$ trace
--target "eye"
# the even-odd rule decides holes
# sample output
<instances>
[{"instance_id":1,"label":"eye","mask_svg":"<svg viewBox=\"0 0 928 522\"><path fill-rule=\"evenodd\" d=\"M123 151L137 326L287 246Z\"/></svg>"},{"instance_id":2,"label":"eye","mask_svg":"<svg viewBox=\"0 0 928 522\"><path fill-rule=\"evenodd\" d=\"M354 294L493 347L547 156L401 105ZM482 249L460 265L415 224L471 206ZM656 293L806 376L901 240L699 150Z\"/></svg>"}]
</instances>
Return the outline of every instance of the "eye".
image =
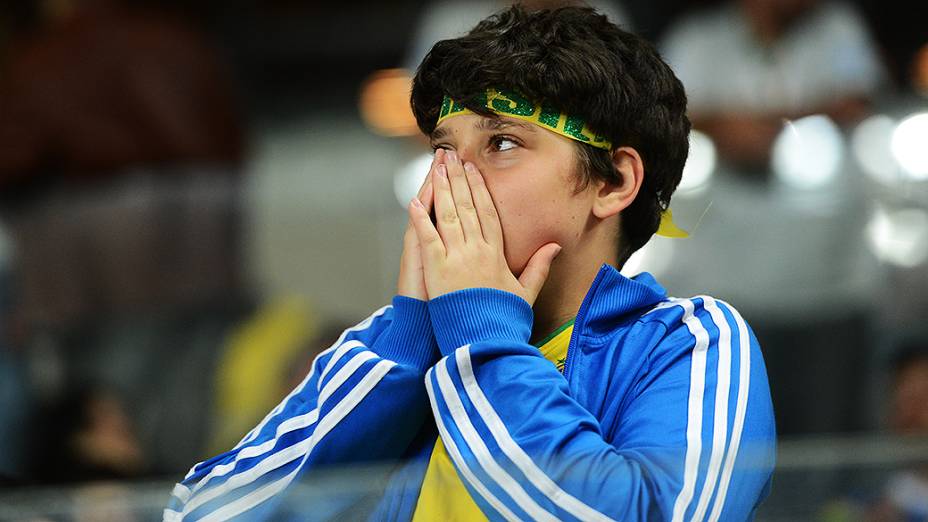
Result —
<instances>
[{"instance_id":1,"label":"eye","mask_svg":"<svg viewBox=\"0 0 928 522\"><path fill-rule=\"evenodd\" d=\"M494 151L503 152L515 149L521 145L515 138L504 135L499 135L491 137L490 142L491 147Z\"/></svg>"}]
</instances>

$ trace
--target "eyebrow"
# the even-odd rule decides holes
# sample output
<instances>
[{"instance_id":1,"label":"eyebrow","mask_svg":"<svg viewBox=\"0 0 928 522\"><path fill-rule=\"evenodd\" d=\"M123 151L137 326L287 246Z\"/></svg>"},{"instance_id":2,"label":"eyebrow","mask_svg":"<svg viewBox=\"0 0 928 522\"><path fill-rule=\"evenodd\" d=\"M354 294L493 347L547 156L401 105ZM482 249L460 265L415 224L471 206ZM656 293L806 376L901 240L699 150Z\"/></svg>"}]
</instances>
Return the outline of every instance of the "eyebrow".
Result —
<instances>
[{"instance_id":1,"label":"eyebrow","mask_svg":"<svg viewBox=\"0 0 928 522\"><path fill-rule=\"evenodd\" d=\"M494 118L484 117L474 126L480 130L501 130L510 127L518 127L531 132L535 132L536 128L534 125L524 122L510 119L506 120L499 118Z\"/></svg>"},{"instance_id":2,"label":"eyebrow","mask_svg":"<svg viewBox=\"0 0 928 522\"><path fill-rule=\"evenodd\" d=\"M511 127L517 127L530 132L536 132L536 127L530 123L509 119L482 117L475 125L475 129L483 131L493 131L502 130ZM445 128L435 128L429 136L433 141L442 139L448 137L449 131Z\"/></svg>"}]
</instances>

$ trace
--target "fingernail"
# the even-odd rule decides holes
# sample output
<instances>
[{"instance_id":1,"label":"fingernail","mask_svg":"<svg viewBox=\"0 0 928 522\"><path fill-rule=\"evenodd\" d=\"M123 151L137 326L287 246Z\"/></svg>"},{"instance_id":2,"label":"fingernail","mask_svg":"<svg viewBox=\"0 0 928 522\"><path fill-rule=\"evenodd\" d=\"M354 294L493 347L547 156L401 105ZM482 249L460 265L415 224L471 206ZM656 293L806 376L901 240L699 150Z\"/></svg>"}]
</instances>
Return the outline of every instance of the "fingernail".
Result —
<instances>
[{"instance_id":1,"label":"fingernail","mask_svg":"<svg viewBox=\"0 0 928 522\"><path fill-rule=\"evenodd\" d=\"M445 165L444 164L440 164L437 169L438 173L442 178L446 178L447 176L447 169Z\"/></svg>"},{"instance_id":2,"label":"fingernail","mask_svg":"<svg viewBox=\"0 0 928 522\"><path fill-rule=\"evenodd\" d=\"M470 162L468 162L464 164L464 169L469 173L475 173L476 169L474 164Z\"/></svg>"},{"instance_id":3,"label":"fingernail","mask_svg":"<svg viewBox=\"0 0 928 522\"><path fill-rule=\"evenodd\" d=\"M448 151L447 154L447 158L449 161L456 162L457 160L457 155L455 151Z\"/></svg>"},{"instance_id":4,"label":"fingernail","mask_svg":"<svg viewBox=\"0 0 928 522\"><path fill-rule=\"evenodd\" d=\"M418 198L413 198L411 202L414 206L419 208L423 208L423 204L421 202Z\"/></svg>"},{"instance_id":5,"label":"fingernail","mask_svg":"<svg viewBox=\"0 0 928 522\"><path fill-rule=\"evenodd\" d=\"M559 244L555 253L555 257L561 253L562 249L562 248Z\"/></svg>"}]
</instances>

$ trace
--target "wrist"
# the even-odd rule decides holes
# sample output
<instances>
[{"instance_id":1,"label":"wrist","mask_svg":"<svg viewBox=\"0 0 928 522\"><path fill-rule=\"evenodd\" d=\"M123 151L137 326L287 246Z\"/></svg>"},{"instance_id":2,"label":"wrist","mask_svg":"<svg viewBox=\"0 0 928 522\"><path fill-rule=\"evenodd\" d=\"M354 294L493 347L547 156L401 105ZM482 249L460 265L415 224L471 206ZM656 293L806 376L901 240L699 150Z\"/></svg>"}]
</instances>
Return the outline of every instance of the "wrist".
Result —
<instances>
[{"instance_id":1,"label":"wrist","mask_svg":"<svg viewBox=\"0 0 928 522\"><path fill-rule=\"evenodd\" d=\"M531 307L523 298L511 292L490 288L470 288L444 294L429 301L428 308L434 334L442 354L446 356L461 346L483 341L505 341L528 342L531 334L533 315Z\"/></svg>"},{"instance_id":2,"label":"wrist","mask_svg":"<svg viewBox=\"0 0 928 522\"><path fill-rule=\"evenodd\" d=\"M412 366L423 372L438 359L438 352L430 321L427 301L403 295L396 295L392 302L392 321L389 327L377 341L374 351L383 358L402 364Z\"/></svg>"}]
</instances>

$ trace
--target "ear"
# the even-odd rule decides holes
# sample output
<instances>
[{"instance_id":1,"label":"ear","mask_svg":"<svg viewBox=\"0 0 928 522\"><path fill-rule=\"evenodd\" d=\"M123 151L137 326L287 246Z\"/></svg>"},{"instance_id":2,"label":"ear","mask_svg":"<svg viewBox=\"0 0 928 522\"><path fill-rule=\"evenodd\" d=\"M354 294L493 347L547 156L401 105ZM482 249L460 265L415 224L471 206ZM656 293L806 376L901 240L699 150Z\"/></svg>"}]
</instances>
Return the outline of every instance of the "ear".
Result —
<instances>
[{"instance_id":1,"label":"ear","mask_svg":"<svg viewBox=\"0 0 928 522\"><path fill-rule=\"evenodd\" d=\"M593 214L601 220L618 214L632 203L637 195L643 182L644 166L641 157L635 149L630 147L621 147L612 152L612 162L618 178L612 181L599 181L598 191L593 206Z\"/></svg>"}]
</instances>

